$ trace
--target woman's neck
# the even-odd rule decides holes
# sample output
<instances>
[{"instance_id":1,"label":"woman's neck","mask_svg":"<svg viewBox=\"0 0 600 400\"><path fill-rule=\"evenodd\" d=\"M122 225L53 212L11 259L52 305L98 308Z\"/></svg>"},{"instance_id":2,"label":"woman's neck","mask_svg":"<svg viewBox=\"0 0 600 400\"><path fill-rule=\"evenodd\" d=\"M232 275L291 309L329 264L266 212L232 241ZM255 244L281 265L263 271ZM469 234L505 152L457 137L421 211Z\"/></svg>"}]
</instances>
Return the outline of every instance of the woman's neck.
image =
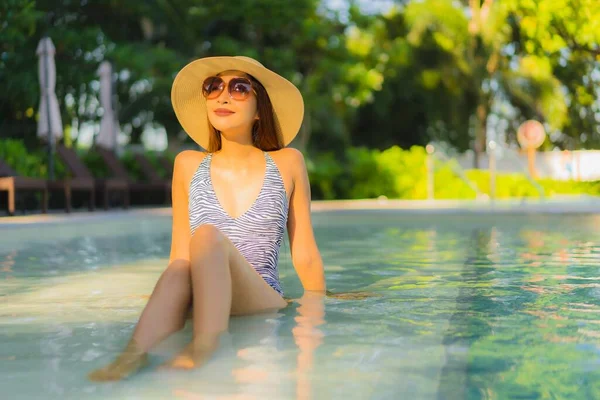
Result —
<instances>
[{"instance_id":1,"label":"woman's neck","mask_svg":"<svg viewBox=\"0 0 600 400\"><path fill-rule=\"evenodd\" d=\"M247 142L229 141L222 136L221 137L221 149L217 152L221 155L219 157L224 160L233 161L238 161L245 160L251 158L256 154L262 151L253 145L251 141Z\"/></svg>"}]
</instances>

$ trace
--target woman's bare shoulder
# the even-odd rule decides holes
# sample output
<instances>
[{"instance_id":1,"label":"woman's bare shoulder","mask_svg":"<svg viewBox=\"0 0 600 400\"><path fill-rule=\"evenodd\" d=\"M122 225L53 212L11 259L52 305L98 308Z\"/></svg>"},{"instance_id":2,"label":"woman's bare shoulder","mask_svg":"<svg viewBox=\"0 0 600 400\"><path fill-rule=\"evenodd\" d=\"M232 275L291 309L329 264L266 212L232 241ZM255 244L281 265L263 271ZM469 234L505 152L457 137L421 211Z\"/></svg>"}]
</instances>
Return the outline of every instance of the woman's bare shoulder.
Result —
<instances>
[{"instance_id":1,"label":"woman's bare shoulder","mask_svg":"<svg viewBox=\"0 0 600 400\"><path fill-rule=\"evenodd\" d=\"M174 163L174 179L177 178L181 179L184 182L189 182L189 181L198 168L203 159L206 157L207 153L202 151L188 150L184 150L176 155Z\"/></svg>"},{"instance_id":2,"label":"woman's bare shoulder","mask_svg":"<svg viewBox=\"0 0 600 400\"><path fill-rule=\"evenodd\" d=\"M276 151L273 151L269 153L277 164L279 168L284 170L293 176L298 168L304 168L304 157L301 151L291 147L287 147Z\"/></svg>"}]
</instances>

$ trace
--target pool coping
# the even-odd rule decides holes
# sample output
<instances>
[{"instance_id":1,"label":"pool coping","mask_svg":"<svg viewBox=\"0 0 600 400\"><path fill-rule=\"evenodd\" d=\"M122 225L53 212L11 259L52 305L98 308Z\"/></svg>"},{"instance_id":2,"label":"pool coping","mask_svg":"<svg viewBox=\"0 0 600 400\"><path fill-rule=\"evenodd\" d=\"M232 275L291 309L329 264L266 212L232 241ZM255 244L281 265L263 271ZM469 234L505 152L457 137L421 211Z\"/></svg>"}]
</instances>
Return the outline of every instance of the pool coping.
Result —
<instances>
[{"instance_id":1,"label":"pool coping","mask_svg":"<svg viewBox=\"0 0 600 400\"><path fill-rule=\"evenodd\" d=\"M343 200L311 201L311 212L394 211L399 212L435 214L463 214L467 213L488 214L528 214L532 213L543 214L600 214L600 197L588 196L561 196L541 200L537 199L485 200L404 200L384 199ZM158 216L171 217L171 207L144 207L126 210L118 209L89 211L85 210L77 211L67 214L60 210L53 211L47 214L37 214L0 217L0 229L24 225L72 222L108 221L125 217L144 216Z\"/></svg>"}]
</instances>

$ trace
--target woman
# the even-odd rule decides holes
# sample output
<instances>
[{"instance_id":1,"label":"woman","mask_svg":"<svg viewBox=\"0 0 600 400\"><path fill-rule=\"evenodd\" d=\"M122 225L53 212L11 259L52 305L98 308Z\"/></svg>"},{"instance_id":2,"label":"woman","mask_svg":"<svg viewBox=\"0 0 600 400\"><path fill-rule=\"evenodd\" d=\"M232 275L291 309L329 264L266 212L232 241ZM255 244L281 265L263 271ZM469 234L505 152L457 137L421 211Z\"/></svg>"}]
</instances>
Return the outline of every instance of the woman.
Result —
<instances>
[{"instance_id":1,"label":"woman","mask_svg":"<svg viewBox=\"0 0 600 400\"><path fill-rule=\"evenodd\" d=\"M171 252L168 266L159 279L125 350L113 363L90 374L91 380L117 380L127 376L147 363L147 352L158 343L184 326L191 304L193 321L193 339L183 352L166 365L177 368L192 368L201 365L217 347L220 334L227 330L230 316L255 314L284 308L287 304L280 285L277 264L280 245L287 224L292 261L305 291L325 294L326 288L322 260L315 241L310 215L310 187L303 156L299 151L286 147L297 134L303 119L304 106L301 94L292 83L248 57L211 57L193 61L182 69L175 79L172 90L172 104L184 131L207 152L185 151L176 156L172 185L173 215Z\"/></svg>"}]
</instances>

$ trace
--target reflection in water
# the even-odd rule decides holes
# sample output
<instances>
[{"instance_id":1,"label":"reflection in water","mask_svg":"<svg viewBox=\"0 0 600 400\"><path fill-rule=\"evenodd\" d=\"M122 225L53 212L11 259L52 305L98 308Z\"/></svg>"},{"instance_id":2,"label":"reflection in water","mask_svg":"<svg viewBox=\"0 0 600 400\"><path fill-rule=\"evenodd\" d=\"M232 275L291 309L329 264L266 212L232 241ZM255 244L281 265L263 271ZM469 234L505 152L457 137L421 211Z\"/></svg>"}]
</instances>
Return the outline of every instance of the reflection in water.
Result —
<instances>
[{"instance_id":1,"label":"reflection in water","mask_svg":"<svg viewBox=\"0 0 600 400\"><path fill-rule=\"evenodd\" d=\"M284 355L281 351L281 330L283 313L263 316L244 317L237 326L232 326L233 349L237 359L236 365L231 368L231 373L236 383L236 395L249 396L244 398L286 398L285 393L289 377L285 376L284 361Z\"/></svg>"},{"instance_id":2,"label":"reflection in water","mask_svg":"<svg viewBox=\"0 0 600 400\"><path fill-rule=\"evenodd\" d=\"M232 318L229 333L223 336L221 348L216 357L225 363L219 367L208 364L205 368L218 368L223 371L229 371L234 383L225 394L213 397L219 399L289 399L310 400L314 398L312 379L315 351L323 342L323 334L319 327L325 324L325 309L324 302L325 296L317 293L306 292L303 296L295 301L298 305L293 321L292 334L296 349L286 348L282 342L286 335L284 324L285 310L277 313ZM189 399L203 399L208 394L201 390L193 390L178 387L172 390L172 395L178 398ZM292 369L287 365L292 362Z\"/></svg>"},{"instance_id":3,"label":"reflection in water","mask_svg":"<svg viewBox=\"0 0 600 400\"><path fill-rule=\"evenodd\" d=\"M241 340L243 337L243 343L236 343L238 359L243 361L245 365L231 370L242 394L247 395L256 394L259 399L265 388L269 388L267 398L289 398L292 393L286 393L285 387L293 386L295 380L295 398L301 400L308 400L312 399L311 373L314 365L314 354L316 350L323 342L323 333L317 328L325 323L324 295L309 292L305 292L303 296L297 300L298 306L296 310L297 314L294 318L295 324L292 328L292 333L297 349L296 365L292 374L287 375L283 366L284 354L279 343L281 339L278 331L282 321L272 318L254 325L243 324L243 335L234 335ZM286 384L291 380L292 385Z\"/></svg>"},{"instance_id":4,"label":"reflection in water","mask_svg":"<svg viewBox=\"0 0 600 400\"><path fill-rule=\"evenodd\" d=\"M492 283L487 295L473 296L471 303L471 316L478 318L478 324L463 332L465 377L465 398L473 397L510 398L598 398L599 390L597 368L589 369L590 363L598 365L598 339L600 310L597 296L592 296L590 290L595 290L597 277L597 259L582 258L577 255L584 253L581 242L565 240L564 233L526 230L503 245L517 251L518 262L512 257L496 262L491 281L489 275L470 275L465 282L470 288L468 292L477 293L484 283ZM485 241L474 241L477 246L474 250L485 259ZM487 325L486 335L479 335L472 341L467 339ZM447 398L454 391L441 390L440 397ZM588 245L587 254L598 254L598 247L592 248ZM470 261L464 267L476 271ZM573 300L578 300L582 306L573 307Z\"/></svg>"},{"instance_id":5,"label":"reflection in water","mask_svg":"<svg viewBox=\"0 0 600 400\"><path fill-rule=\"evenodd\" d=\"M296 398L299 400L308 400L312 399L312 390L310 377L314 364L314 354L316 350L323 342L323 332L318 328L325 323L324 294L306 292L298 301L299 305L297 309L298 315L294 318L296 325L292 330L296 345L298 347L297 366L296 370L297 380Z\"/></svg>"},{"instance_id":6,"label":"reflection in water","mask_svg":"<svg viewBox=\"0 0 600 400\"><path fill-rule=\"evenodd\" d=\"M488 258L491 251L494 247L496 234L489 230L476 229L471 233L466 258L459 276L461 285L456 300L455 309L449 320L449 325L442 342L445 348L447 361L441 372L438 393L438 399L460 399L467 398L470 381L469 348L472 343L491 333L491 328L489 322L495 309L493 302L486 294L492 285L491 281L494 269L492 261ZM485 313L480 312L485 309Z\"/></svg>"},{"instance_id":7,"label":"reflection in water","mask_svg":"<svg viewBox=\"0 0 600 400\"><path fill-rule=\"evenodd\" d=\"M7 253L3 260L0 260L0 272L2 273L1 278L8 279L12 278L13 268L15 264L15 259L18 252L17 250L14 250L8 253Z\"/></svg>"},{"instance_id":8,"label":"reflection in water","mask_svg":"<svg viewBox=\"0 0 600 400\"><path fill-rule=\"evenodd\" d=\"M521 228L516 224L512 226L479 226L474 229L464 226L452 233L439 228L434 236L422 230L388 230L385 237L379 239L383 247L390 248L390 242L396 241L395 250L387 260L396 272L395 276L382 278L371 287L388 291L403 304L398 313L401 317L398 333L404 338L411 338L414 345L425 342L425 338L441 333L443 348L443 366L436 376L438 392L422 396L443 399L498 398L600 398L600 257L600 245L588 239L598 235L597 226L591 233L572 223L569 229L542 230L531 227ZM411 369L422 368L415 359ZM390 314L389 321L400 318Z\"/></svg>"}]
</instances>

